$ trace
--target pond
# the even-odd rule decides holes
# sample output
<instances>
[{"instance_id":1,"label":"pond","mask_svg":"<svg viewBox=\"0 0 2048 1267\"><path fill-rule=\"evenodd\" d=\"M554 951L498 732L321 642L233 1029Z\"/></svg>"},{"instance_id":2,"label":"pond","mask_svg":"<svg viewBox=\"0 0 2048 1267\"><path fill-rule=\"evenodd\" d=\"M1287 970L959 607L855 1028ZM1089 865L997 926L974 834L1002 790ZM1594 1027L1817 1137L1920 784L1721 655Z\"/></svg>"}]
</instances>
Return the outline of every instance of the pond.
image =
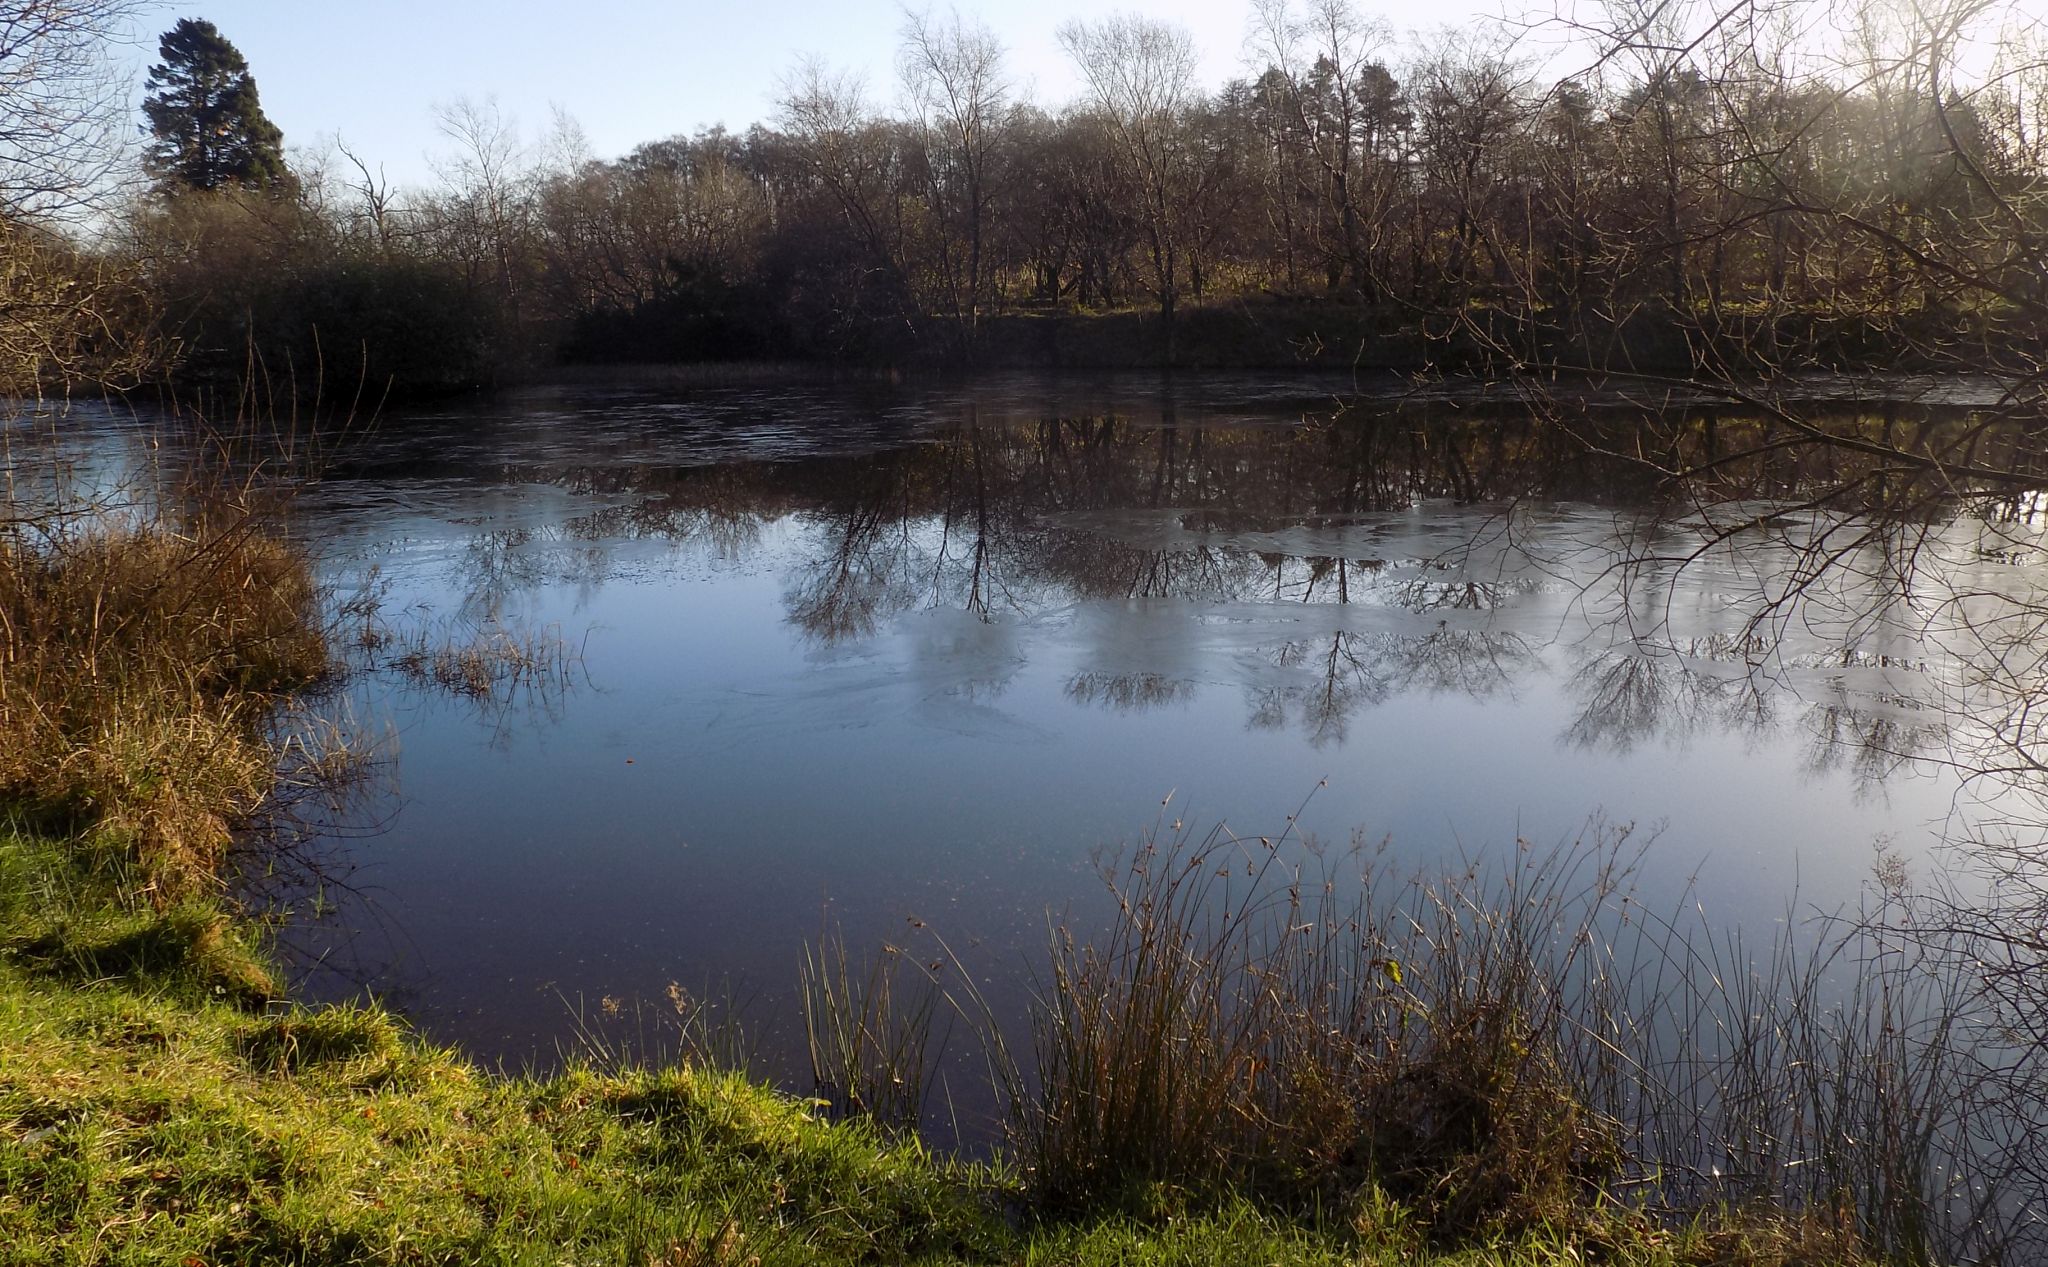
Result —
<instances>
[{"instance_id":1,"label":"pond","mask_svg":"<svg viewBox=\"0 0 2048 1267\"><path fill-rule=\"evenodd\" d=\"M1096 859L1173 823L1364 845L1407 866L1438 868L1632 826L1640 886L1659 901L1691 894L1715 922L1754 928L1857 902L1882 854L1934 869L1966 819L1997 814L1960 756L1977 696L1953 627L1928 628L1935 597L2029 591L2042 579L2028 511L1935 515L1845 540L1842 514L1803 506L1811 469L1760 470L1742 496L1682 503L1616 439L1652 426L1714 435L1743 421L1695 402L1578 401L1569 425L1504 392L1364 393L1339 380L1130 376L924 384L771 383L527 388L481 403L392 414L332 444L296 521L369 640L506 634L556 657L551 671L471 695L388 669L357 676L346 709L391 759L377 791L325 864L326 916L289 934L310 996L378 993L432 1036L514 1067L551 1064L608 1006L663 1005L672 984L758 1015L766 1059L787 1068L800 1032L791 1001L804 946L834 927L855 947L945 945L983 969L992 999L1017 1001L1051 918L1090 919L1105 900ZM1892 384L1883 403L1825 384L1831 409L1922 422L1968 409L1952 385Z\"/></svg>"}]
</instances>

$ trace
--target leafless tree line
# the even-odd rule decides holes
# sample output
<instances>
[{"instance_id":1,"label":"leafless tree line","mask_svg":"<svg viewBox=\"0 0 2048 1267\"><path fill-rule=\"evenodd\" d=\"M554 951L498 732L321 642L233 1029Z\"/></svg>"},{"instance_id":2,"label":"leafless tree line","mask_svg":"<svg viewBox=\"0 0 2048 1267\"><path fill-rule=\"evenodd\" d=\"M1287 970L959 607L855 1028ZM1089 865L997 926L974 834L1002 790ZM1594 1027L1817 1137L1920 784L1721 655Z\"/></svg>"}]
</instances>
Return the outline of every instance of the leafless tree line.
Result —
<instances>
[{"instance_id":1,"label":"leafless tree line","mask_svg":"<svg viewBox=\"0 0 2048 1267\"><path fill-rule=\"evenodd\" d=\"M1071 23L1058 33L1083 85L1077 100L1049 109L1018 91L996 36L959 13L906 15L893 86L810 61L786 76L776 117L740 132L704 129L600 159L566 117L535 138L489 101L452 103L439 119L447 149L429 188L396 188L341 137L300 158L291 194L136 199L79 254L125 266L172 315L164 346L241 363L252 325L327 327L318 357L344 376L379 338L453 363L544 355L636 361L781 355L971 359L1035 314L1149 310L1170 333L1190 307L1255 321L1280 312L1323 359L1415 369L1594 370L1725 377L1812 365L1974 369L2028 379L2048 286L2048 41L2021 0L1836 5L1830 0L1591 0L1543 20L1399 39L1353 0L1256 0L1247 15L1243 78L1204 87L1189 35L1174 24L1123 14ZM8 231L17 240L119 167L94 51L129 10L120 0L18 0L0 10L0 75L15 74L0 124ZM438 313L436 330L400 339L367 318L350 327L332 290L382 279L352 310Z\"/></svg>"},{"instance_id":2,"label":"leafless tree line","mask_svg":"<svg viewBox=\"0 0 2048 1267\"><path fill-rule=\"evenodd\" d=\"M1504 25L1403 44L1345 0L1261 0L1251 15L1245 78L1205 91L1186 31L1130 15L1070 24L1058 33L1085 85L1080 99L1054 112L1015 98L995 38L971 22L914 17L905 24L900 107L888 109L855 77L810 63L789 78L775 125L657 142L616 163L587 161L537 180L526 250L558 313L656 308L694 287L757 288L763 305L812 329L901 329L970 350L987 315L1018 311L1152 306L1169 328L1184 302L1333 300L1383 311L1382 328L1427 332L1430 362L1709 370L1819 363L1983 364L1984 343L2020 339L2043 299L2042 48L2020 9L1967 0L1932 8L1858 6L1848 31L1824 3L1610 6L1517 31ZM1963 68L1974 41L1997 38L1998 56Z\"/></svg>"}]
</instances>

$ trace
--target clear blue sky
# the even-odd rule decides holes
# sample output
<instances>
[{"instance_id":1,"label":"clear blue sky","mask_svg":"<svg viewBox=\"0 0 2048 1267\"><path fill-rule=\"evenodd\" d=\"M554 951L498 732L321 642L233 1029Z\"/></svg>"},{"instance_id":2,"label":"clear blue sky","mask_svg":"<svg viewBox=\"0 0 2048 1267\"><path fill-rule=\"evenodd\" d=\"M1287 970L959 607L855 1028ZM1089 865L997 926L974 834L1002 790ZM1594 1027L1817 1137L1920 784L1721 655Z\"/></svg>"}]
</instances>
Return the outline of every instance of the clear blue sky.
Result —
<instances>
[{"instance_id":1,"label":"clear blue sky","mask_svg":"<svg viewBox=\"0 0 2048 1267\"><path fill-rule=\"evenodd\" d=\"M267 111L293 145L310 145L337 131L399 184L429 179L428 153L442 148L431 117L435 103L494 94L531 140L545 130L555 103L579 119L599 156L616 156L638 143L721 121L736 130L772 114L779 78L805 53L865 71L871 90L892 101L896 90L893 59L904 10L896 0L218 0L158 6L139 24L133 56L137 81L155 56L155 35L181 16L212 20L249 58ZM1047 105L1075 96L1078 84L1053 35L1062 21L1125 9L1179 20L1191 29L1203 55L1202 76L1212 86L1240 72L1250 0L965 0L958 9L987 23L1007 47L1013 80ZM1365 0L1361 7L1403 30L1469 21L1474 12L1498 12L1500 0Z\"/></svg>"}]
</instances>

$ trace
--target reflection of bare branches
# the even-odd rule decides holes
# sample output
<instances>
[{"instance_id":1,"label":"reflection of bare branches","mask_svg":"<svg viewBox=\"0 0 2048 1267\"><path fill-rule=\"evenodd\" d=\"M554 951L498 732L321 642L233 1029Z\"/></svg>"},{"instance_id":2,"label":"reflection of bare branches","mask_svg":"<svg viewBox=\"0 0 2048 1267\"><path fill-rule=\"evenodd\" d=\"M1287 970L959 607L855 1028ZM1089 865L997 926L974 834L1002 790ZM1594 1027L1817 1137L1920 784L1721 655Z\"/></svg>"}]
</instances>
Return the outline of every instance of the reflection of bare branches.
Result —
<instances>
[{"instance_id":1,"label":"reflection of bare branches","mask_svg":"<svg viewBox=\"0 0 2048 1267\"><path fill-rule=\"evenodd\" d=\"M869 637L875 632L886 595L884 587L844 567L818 572L788 594L786 599L791 621L811 640L826 644Z\"/></svg>"},{"instance_id":2,"label":"reflection of bare branches","mask_svg":"<svg viewBox=\"0 0 2048 1267\"><path fill-rule=\"evenodd\" d=\"M1944 760L1966 772L2037 772L2048 745L2032 703L2048 680L2032 561L2042 558L2043 499L2009 484L1980 495L1884 457L1901 446L1939 453L1962 445L1978 464L2011 458L2025 436L1995 410L1931 404L1874 408L1845 399L1804 408L1800 416L1830 435L1875 437L1881 450L1779 443L1782 419L1714 404L1628 403L1619 398L1495 403L1450 413L1368 401L1287 428L1150 426L1110 416L957 427L916 445L856 455L670 468L623 463L579 468L550 478L603 504L552 535L546 528L482 532L462 559L471 617L490 619L522 589L604 570L611 542L647 538L704 543L729 556L755 546L773 522L800 527L812 555L785 576L784 607L793 626L814 643L870 638L904 612L955 610L989 621L1096 601L1150 613L1162 602L1256 606L1272 631L1248 651L1284 673L1251 683L1255 725L1300 724L1326 741L1341 738L1348 719L1405 690L1496 693L1537 663L1546 629L1589 646L1569 682L1580 709L1564 741L1600 751L1627 751L1653 734L1681 742L1708 727L1761 736L1786 720L1785 695L1820 684L1808 770L1877 774L1898 760ZM1150 707L1193 691L1189 674L1079 675L1072 698L1110 708ZM1274 605L1353 607L1447 622L1375 633L1292 631ZM1920 728L1884 701L1891 695L1976 719L1961 731ZM1248 636L1236 612L1222 647Z\"/></svg>"},{"instance_id":3,"label":"reflection of bare branches","mask_svg":"<svg viewBox=\"0 0 2048 1267\"><path fill-rule=\"evenodd\" d=\"M888 580L897 572L896 561L904 541L900 538L883 538L884 517L877 506L856 506L840 520L828 554L785 597L792 622L810 638L826 643L871 636L891 598Z\"/></svg>"},{"instance_id":4,"label":"reflection of bare branches","mask_svg":"<svg viewBox=\"0 0 2048 1267\"><path fill-rule=\"evenodd\" d=\"M1424 575L1406 580L1399 588L1399 604L1415 612L1442 610L1490 611L1502 607L1513 588L1501 582L1481 580L1468 577L1440 579Z\"/></svg>"},{"instance_id":5,"label":"reflection of bare branches","mask_svg":"<svg viewBox=\"0 0 2048 1267\"><path fill-rule=\"evenodd\" d=\"M1402 640L1397 647L1395 681L1404 689L1418 689L1435 693L1458 693L1479 700L1509 690L1519 676L1534 667L1540 659L1537 649L1521 634L1458 630L1443 626L1424 638Z\"/></svg>"},{"instance_id":6,"label":"reflection of bare branches","mask_svg":"<svg viewBox=\"0 0 2048 1267\"><path fill-rule=\"evenodd\" d=\"M541 586L550 577L539 554L530 548L535 540L532 531L523 527L477 532L466 542L458 573L466 583L461 610L472 618L486 618L502 610L509 597Z\"/></svg>"},{"instance_id":7,"label":"reflection of bare branches","mask_svg":"<svg viewBox=\"0 0 2048 1267\"><path fill-rule=\"evenodd\" d=\"M1302 725L1314 743L1341 742L1347 737L1349 719L1357 709L1381 704L1391 694L1392 684L1380 665L1376 647L1352 634L1335 633L1326 648L1312 648L1308 643L1287 643L1274 654L1275 663L1285 668L1312 663L1321 671L1315 683L1289 691L1255 695L1252 725L1271 728L1284 723L1288 701L1299 710Z\"/></svg>"},{"instance_id":8,"label":"reflection of bare branches","mask_svg":"<svg viewBox=\"0 0 2048 1267\"><path fill-rule=\"evenodd\" d=\"M704 541L721 557L735 557L758 542L763 524L762 514L749 508L722 504L693 504L670 497L653 497L623 505L603 507L567 521L563 531L572 539L596 543L615 541L657 539L677 544L689 541Z\"/></svg>"},{"instance_id":9,"label":"reflection of bare branches","mask_svg":"<svg viewBox=\"0 0 2048 1267\"><path fill-rule=\"evenodd\" d=\"M1633 649L1587 660L1573 674L1568 685L1577 702L1578 713L1563 735L1563 742L1577 748L1627 754L1652 737L1679 744L1709 724L1751 734L1765 734L1775 723L1774 698L1755 675L1720 676L1701 672L1679 656L1650 654Z\"/></svg>"},{"instance_id":10,"label":"reflection of bare branches","mask_svg":"<svg viewBox=\"0 0 2048 1267\"><path fill-rule=\"evenodd\" d=\"M1277 730L1295 716L1314 744L1343 743L1353 714L1410 691L1484 698L1510 688L1516 677L1540 661L1536 648L1518 634L1440 629L1420 637L1381 633L1336 632L1327 643L1296 640L1284 643L1271 653L1275 667L1312 673L1313 680L1296 686L1260 686L1250 691L1250 726Z\"/></svg>"},{"instance_id":11,"label":"reflection of bare branches","mask_svg":"<svg viewBox=\"0 0 2048 1267\"><path fill-rule=\"evenodd\" d=\"M1605 748L1622 754L1631 751L1643 735L1654 733L1670 712L1671 678L1694 676L1666 671L1667 662L1637 655L1621 655L1587 663L1573 676L1572 685L1583 697L1577 718L1566 732L1566 741L1579 748Z\"/></svg>"},{"instance_id":12,"label":"reflection of bare branches","mask_svg":"<svg viewBox=\"0 0 2048 1267\"><path fill-rule=\"evenodd\" d=\"M1809 731L1808 768L1817 773L1847 768L1860 788L1881 788L1886 779L1944 748L1952 731L1940 714L1931 715L1926 722L1914 723L1879 712L1855 709L1839 703L1817 705L1806 713ZM1902 707L1902 702L1893 702L1892 707Z\"/></svg>"},{"instance_id":13,"label":"reflection of bare branches","mask_svg":"<svg viewBox=\"0 0 2048 1267\"><path fill-rule=\"evenodd\" d=\"M1782 722L1790 687L1755 668L1770 649L1753 635L1699 637L1683 650L1637 645L1584 659L1567 682L1578 711L1560 738L1569 746L1624 755L1650 740L1682 745L1701 732L1713 731L1761 737L1774 732ZM1847 696L1810 704L1798 714L1807 736L1806 771L1817 775L1845 769L1860 789L1878 790L1886 778L1941 751L1953 735L1944 714L1904 694L1890 694L1856 702ZM1783 662L1794 668L1896 668L1889 657L1839 650L1830 655L1790 657ZM1913 723L1893 715L1903 710L1923 712L1928 720ZM1736 672L1710 672L1701 663L1737 666Z\"/></svg>"},{"instance_id":14,"label":"reflection of bare branches","mask_svg":"<svg viewBox=\"0 0 2048 1267\"><path fill-rule=\"evenodd\" d=\"M1078 705L1095 705L1117 711L1137 711L1183 704L1195 697L1195 683L1150 672L1119 674L1097 673L1080 673L1070 679L1065 688L1067 697Z\"/></svg>"}]
</instances>

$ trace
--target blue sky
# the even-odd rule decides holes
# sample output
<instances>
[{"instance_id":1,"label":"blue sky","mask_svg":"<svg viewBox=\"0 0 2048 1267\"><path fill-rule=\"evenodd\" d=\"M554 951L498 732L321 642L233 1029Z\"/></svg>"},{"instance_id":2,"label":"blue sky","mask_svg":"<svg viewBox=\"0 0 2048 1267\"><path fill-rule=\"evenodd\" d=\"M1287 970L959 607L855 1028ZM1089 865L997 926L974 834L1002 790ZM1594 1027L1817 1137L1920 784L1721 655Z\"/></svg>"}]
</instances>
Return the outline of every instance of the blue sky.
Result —
<instances>
[{"instance_id":1,"label":"blue sky","mask_svg":"<svg viewBox=\"0 0 2048 1267\"><path fill-rule=\"evenodd\" d=\"M137 81L154 56L155 35L181 16L211 19L249 58L267 111L293 145L311 145L337 132L399 184L429 179L428 154L443 147L432 123L435 103L494 94L531 139L545 130L555 103L579 120L600 157L621 153L634 144L721 121L737 130L772 114L779 79L802 54L817 54L835 65L861 68L877 94L894 95L893 57L904 8L894 0L497 0L194 0L160 6L143 18L133 52ZM1120 5L1076 0L968 0L957 8L988 23L1007 47L1013 80L1047 105L1071 99L1078 84L1053 35L1062 21L1124 9L1177 19L1190 27L1203 54L1203 78L1212 85L1240 71L1250 0L1128 0ZM1369 0L1361 6L1400 29L1431 27L1499 10L1499 0Z\"/></svg>"}]
</instances>

